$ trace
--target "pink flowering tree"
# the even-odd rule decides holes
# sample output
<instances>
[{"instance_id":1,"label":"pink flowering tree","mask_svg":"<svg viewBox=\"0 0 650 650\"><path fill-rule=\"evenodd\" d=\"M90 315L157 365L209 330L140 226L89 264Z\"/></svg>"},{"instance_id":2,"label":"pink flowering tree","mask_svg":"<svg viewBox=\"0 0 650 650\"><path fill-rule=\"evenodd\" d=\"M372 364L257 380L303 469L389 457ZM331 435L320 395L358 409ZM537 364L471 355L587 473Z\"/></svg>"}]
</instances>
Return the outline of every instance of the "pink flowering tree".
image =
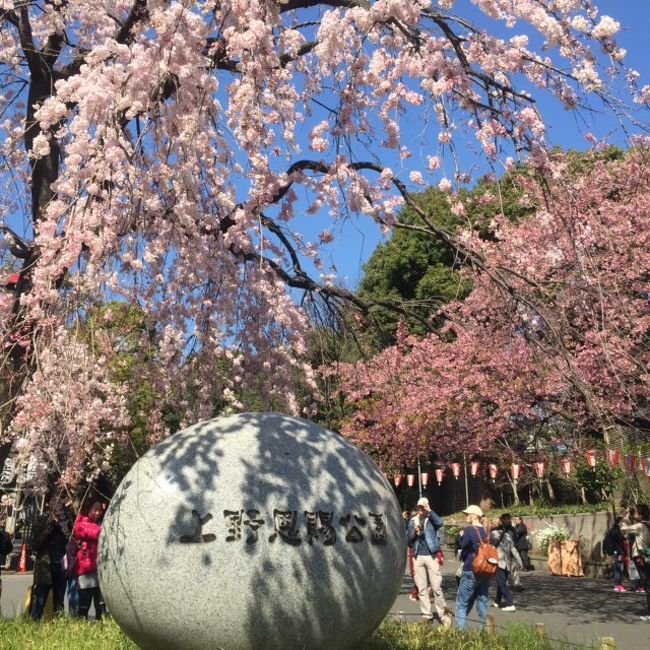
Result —
<instances>
[{"instance_id":1,"label":"pink flowering tree","mask_svg":"<svg viewBox=\"0 0 650 650\"><path fill-rule=\"evenodd\" d=\"M312 374L303 357L309 321L295 298L298 291L334 305L342 299L366 307L338 284L321 251L343 220L363 215L388 232L411 188L433 181L446 191L469 177L455 151L468 130L475 133L481 155L530 154L535 163L545 165L544 125L530 91L548 92L572 110L589 94L614 102L608 86L613 77L630 81L634 100L643 105L650 94L621 64L625 53L614 42L619 23L598 13L589 0L474 0L478 11L500 23L503 33L488 34L455 13L454 0L44 0L40 2L0 1L1 222L4 245L2 257L17 275L5 281L0 302L1 364L0 433L5 444L0 460L11 450L20 464L69 483L92 476L109 462L112 441L128 433L127 392L112 370L123 339L111 326L93 341L87 320L108 302L126 302L144 314L140 370L159 396L148 415L152 442L167 434L163 409L175 408L191 421L214 414L216 398L240 409L243 394L255 386L266 405L299 411L294 389L297 376L309 384ZM427 129L426 139L414 152L402 132L406 119ZM467 245L428 223L426 229L468 255ZM544 54L537 54L522 33L527 25L537 33ZM302 232L301 225L319 219L321 236ZM402 181L391 169L406 166L409 173Z\"/></svg>"},{"instance_id":2,"label":"pink flowering tree","mask_svg":"<svg viewBox=\"0 0 650 650\"><path fill-rule=\"evenodd\" d=\"M528 439L531 433L546 431L545 444L551 436L575 439L604 436L609 429L635 432L637 441L650 441L650 407L648 387L650 360L650 262L646 252L650 243L647 206L650 199L650 150L643 144L629 151L623 160L598 160L591 170L578 176L568 171L568 159L558 154L553 165L559 177L544 185L524 175L518 177L526 203L535 212L517 225L503 217L493 220L493 241L484 241L468 230L461 238L480 258L480 264L464 269L474 288L466 300L448 304L436 316L446 318L446 327L417 341L400 328L397 344L368 361L342 367L343 390L357 410L343 432L383 456L388 466L411 464L415 458L436 453L445 459L471 453L514 459L522 452L513 447L518 437L525 447L540 441Z\"/></svg>"}]
</instances>

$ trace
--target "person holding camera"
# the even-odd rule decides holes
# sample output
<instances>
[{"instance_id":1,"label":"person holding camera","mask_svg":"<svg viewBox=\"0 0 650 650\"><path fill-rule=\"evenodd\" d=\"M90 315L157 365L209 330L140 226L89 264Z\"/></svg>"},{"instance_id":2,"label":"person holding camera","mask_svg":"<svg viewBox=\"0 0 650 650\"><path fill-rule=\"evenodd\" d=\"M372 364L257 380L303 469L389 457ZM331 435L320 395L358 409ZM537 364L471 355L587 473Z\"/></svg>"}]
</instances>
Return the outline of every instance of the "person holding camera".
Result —
<instances>
[{"instance_id":1,"label":"person holding camera","mask_svg":"<svg viewBox=\"0 0 650 650\"><path fill-rule=\"evenodd\" d=\"M442 563L442 553L438 539L438 530L444 526L444 522L441 517L431 510L428 499L422 497L417 503L417 514L411 519L407 528L407 539L409 546L413 551L415 568L414 573L414 578L418 593L422 616L426 620L433 620L429 586L432 588L435 609L440 622L446 627L451 626L451 618L447 611L446 603L442 589L442 576L440 567Z\"/></svg>"}]
</instances>

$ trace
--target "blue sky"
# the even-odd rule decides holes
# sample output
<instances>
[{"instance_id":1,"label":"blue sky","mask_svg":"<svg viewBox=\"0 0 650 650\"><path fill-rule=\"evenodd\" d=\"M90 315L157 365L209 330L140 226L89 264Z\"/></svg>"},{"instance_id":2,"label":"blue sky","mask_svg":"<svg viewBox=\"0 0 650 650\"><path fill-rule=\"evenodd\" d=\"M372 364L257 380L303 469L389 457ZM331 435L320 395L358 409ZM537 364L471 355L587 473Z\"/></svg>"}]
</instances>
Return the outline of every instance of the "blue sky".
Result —
<instances>
[{"instance_id":1,"label":"blue sky","mask_svg":"<svg viewBox=\"0 0 650 650\"><path fill-rule=\"evenodd\" d=\"M650 38L650 0L595 0L601 15L609 15L621 23L621 31L617 36L618 45L627 50L626 64L640 73L640 85L650 84L649 42ZM616 121L600 112L586 117L586 122L561 107L554 101L538 95L540 108L547 124L549 143L567 148L586 149L590 146L584 137L588 132L621 146L626 144L625 135ZM384 239L376 226L365 219L348 219L343 227L334 230L339 238L328 248L329 256L324 257L325 261L334 264L338 272L339 282L351 289L355 289L363 274L363 265L379 242ZM492 29L498 24L487 25L489 21L472 6L469 0L459 0L455 7L457 13L467 15L480 25ZM511 31L502 30L504 34L512 35L524 31L520 25ZM408 136L415 140L422 135L414 128ZM424 169L424 163L415 161L414 168ZM469 147L462 155L469 157L473 155ZM646 110L645 121L649 117Z\"/></svg>"}]
</instances>

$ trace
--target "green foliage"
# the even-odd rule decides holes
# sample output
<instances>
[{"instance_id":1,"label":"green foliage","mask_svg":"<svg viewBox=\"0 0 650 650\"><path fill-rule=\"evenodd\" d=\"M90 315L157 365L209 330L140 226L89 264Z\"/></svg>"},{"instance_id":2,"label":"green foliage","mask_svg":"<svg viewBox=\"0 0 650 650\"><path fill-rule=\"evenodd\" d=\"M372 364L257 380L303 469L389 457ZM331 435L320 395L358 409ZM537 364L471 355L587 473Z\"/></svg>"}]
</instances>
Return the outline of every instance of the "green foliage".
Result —
<instances>
[{"instance_id":1,"label":"green foliage","mask_svg":"<svg viewBox=\"0 0 650 650\"><path fill-rule=\"evenodd\" d=\"M583 488L589 501L598 500L611 495L615 482L619 480L624 474L620 468L611 469L608 463L603 459L599 459L595 468L591 468L584 459L580 458L575 465L574 475L575 479L579 486Z\"/></svg>"},{"instance_id":2,"label":"green foliage","mask_svg":"<svg viewBox=\"0 0 650 650\"><path fill-rule=\"evenodd\" d=\"M451 248L434 235L405 229L395 228L390 239L377 247L364 267L364 275L357 294L364 300L390 301L406 306L415 316L406 320L410 331L416 334L424 334L426 329L420 319L427 319L437 306L455 299L462 299L469 293L471 286L458 272L462 262ZM447 195L433 187L415 197L418 203L427 214L430 221L450 232L456 231L465 221L451 212ZM374 307L371 314L375 327L368 333L374 349L380 349L394 342L394 337L399 317L394 311L381 307ZM423 221L411 208L406 207L401 212L399 221L408 226L424 227Z\"/></svg>"},{"instance_id":3,"label":"green foliage","mask_svg":"<svg viewBox=\"0 0 650 650\"><path fill-rule=\"evenodd\" d=\"M512 516L533 517L547 517L555 515L568 514L572 515L604 512L611 510L612 504L607 501L602 501L592 504L553 504L543 500L539 500L532 505L521 504L512 506L506 509L495 509L490 512L490 516L497 517L503 512L509 512ZM460 522L464 521L465 515L461 512L457 512L444 517L448 532L450 526L453 526Z\"/></svg>"},{"instance_id":4,"label":"green foliage","mask_svg":"<svg viewBox=\"0 0 650 650\"><path fill-rule=\"evenodd\" d=\"M461 632L456 629L446 629L440 626L422 625L387 621L382 624L367 641L360 645L359 650L499 650L505 648L512 650L552 650L570 647L561 641L554 641L539 637L532 626L517 623L506 625L503 634L490 636L472 631ZM64 617L52 621L36 623L22 620L0 620L0 650L97 650L137 650L137 646L123 633L114 621L106 619L98 623ZM575 649L588 647L572 645Z\"/></svg>"}]
</instances>

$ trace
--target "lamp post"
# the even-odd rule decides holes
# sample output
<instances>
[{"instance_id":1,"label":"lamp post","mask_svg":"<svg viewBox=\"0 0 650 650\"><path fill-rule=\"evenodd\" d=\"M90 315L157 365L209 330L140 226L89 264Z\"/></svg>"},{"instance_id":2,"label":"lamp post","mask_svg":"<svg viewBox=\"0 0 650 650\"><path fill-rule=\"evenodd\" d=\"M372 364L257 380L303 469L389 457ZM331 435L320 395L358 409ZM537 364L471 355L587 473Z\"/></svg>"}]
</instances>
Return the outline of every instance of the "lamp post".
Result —
<instances>
[{"instance_id":1,"label":"lamp post","mask_svg":"<svg viewBox=\"0 0 650 650\"><path fill-rule=\"evenodd\" d=\"M466 505L466 509L469 505L469 493L468 488L467 467L466 456L467 455L463 454L463 461L464 481L465 489Z\"/></svg>"},{"instance_id":2,"label":"lamp post","mask_svg":"<svg viewBox=\"0 0 650 650\"><path fill-rule=\"evenodd\" d=\"M417 462L417 468L418 484L418 488L419 498L422 498L422 484L421 467L420 460L418 457Z\"/></svg>"}]
</instances>

